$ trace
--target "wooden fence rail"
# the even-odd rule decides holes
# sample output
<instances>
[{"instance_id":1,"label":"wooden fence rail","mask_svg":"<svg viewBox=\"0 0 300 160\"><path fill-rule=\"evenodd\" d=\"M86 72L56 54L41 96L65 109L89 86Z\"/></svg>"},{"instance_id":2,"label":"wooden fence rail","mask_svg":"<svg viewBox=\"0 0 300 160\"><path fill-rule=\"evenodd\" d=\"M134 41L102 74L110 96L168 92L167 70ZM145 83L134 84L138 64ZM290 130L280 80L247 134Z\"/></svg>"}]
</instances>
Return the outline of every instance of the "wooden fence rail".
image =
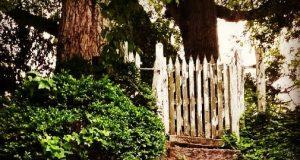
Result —
<instances>
[{"instance_id":1,"label":"wooden fence rail","mask_svg":"<svg viewBox=\"0 0 300 160\"><path fill-rule=\"evenodd\" d=\"M163 44L156 44L156 59L154 64L153 90L157 98L158 111L163 120L167 134L172 135L180 135L216 139L220 138L226 130L239 134L239 119L244 110L243 96L244 92L244 71L238 60L236 55L231 64L224 64L219 60L210 59L210 61L206 58L202 61L198 58L194 59L190 56L188 60L177 57L174 59L163 57ZM138 58L133 58L139 55L133 55L133 53L129 53L128 59L138 65L141 64Z\"/></svg>"}]
</instances>

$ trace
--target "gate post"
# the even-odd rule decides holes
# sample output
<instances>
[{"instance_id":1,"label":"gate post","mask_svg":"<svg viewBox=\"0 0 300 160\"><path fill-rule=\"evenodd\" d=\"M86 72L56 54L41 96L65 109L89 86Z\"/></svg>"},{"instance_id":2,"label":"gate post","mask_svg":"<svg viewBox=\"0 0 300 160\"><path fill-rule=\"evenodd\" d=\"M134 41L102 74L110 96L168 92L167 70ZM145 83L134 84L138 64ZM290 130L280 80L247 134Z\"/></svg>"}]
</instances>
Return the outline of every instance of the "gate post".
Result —
<instances>
[{"instance_id":1,"label":"gate post","mask_svg":"<svg viewBox=\"0 0 300 160\"><path fill-rule=\"evenodd\" d=\"M168 135L169 131L169 115L168 86L167 61L163 54L163 45L162 43L158 43L157 45L156 43L156 58L154 64L154 73L153 78L152 89L156 98L156 104L158 108L158 113L160 117L161 117L165 127L165 131Z\"/></svg>"},{"instance_id":2,"label":"gate post","mask_svg":"<svg viewBox=\"0 0 300 160\"><path fill-rule=\"evenodd\" d=\"M257 89L258 101L257 103L258 107L258 111L261 112L265 112L266 110L266 81L265 68L263 58L263 52L261 48L257 48L255 52L256 52L256 71Z\"/></svg>"}]
</instances>

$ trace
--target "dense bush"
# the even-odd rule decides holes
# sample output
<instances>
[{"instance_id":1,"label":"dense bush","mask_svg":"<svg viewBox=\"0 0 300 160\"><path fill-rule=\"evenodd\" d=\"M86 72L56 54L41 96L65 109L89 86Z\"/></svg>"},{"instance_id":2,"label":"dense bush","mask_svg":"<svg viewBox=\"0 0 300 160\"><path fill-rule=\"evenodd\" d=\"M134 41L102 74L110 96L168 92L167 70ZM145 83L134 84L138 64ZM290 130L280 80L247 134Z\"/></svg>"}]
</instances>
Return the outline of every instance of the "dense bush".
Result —
<instances>
[{"instance_id":1,"label":"dense bush","mask_svg":"<svg viewBox=\"0 0 300 160\"><path fill-rule=\"evenodd\" d=\"M141 79L145 76L141 76L139 72L134 63L124 63L124 58L122 55L118 54L114 51L109 52L103 52L102 56L94 59L92 63L86 61L80 58L75 57L67 62L63 64L62 63L60 68L64 70L68 70L71 75L79 79L83 75L93 75L95 79L99 79L104 76L108 76L114 83L119 84L125 95L130 98L135 105L140 106L138 105L146 106L153 111L157 110L155 103L155 99L150 88L149 84L145 82L145 79Z\"/></svg>"},{"instance_id":2,"label":"dense bush","mask_svg":"<svg viewBox=\"0 0 300 160\"><path fill-rule=\"evenodd\" d=\"M300 150L300 143L299 139L300 135L299 127L300 121L299 117L300 113L300 109L298 107L293 111L288 111L284 113L278 113L277 111L270 109L265 113L259 113L253 108L247 110L244 119L245 126L241 128L240 137L239 141L236 136L228 134L222 138L226 143L227 147L241 150L242 155L241 159L254 160L268 159L281 160L295 160L300 158L298 154Z\"/></svg>"},{"instance_id":3,"label":"dense bush","mask_svg":"<svg viewBox=\"0 0 300 160\"><path fill-rule=\"evenodd\" d=\"M236 136L229 133L224 136L223 139L226 148L231 148L240 150L242 154L240 159L253 160L269 159L272 160L294 160L299 159L300 139L300 132L299 128L300 120L300 108L296 107L293 111L289 109L284 105L277 104L272 99L268 98L267 109L265 113L258 112L257 105L256 107L257 97L255 91L255 86L251 80L246 81L246 91L245 98L246 110L244 115L240 122L241 122L240 135L239 140Z\"/></svg>"},{"instance_id":4,"label":"dense bush","mask_svg":"<svg viewBox=\"0 0 300 160\"><path fill-rule=\"evenodd\" d=\"M76 78L66 73L56 75L52 78L43 78L34 74L30 74L19 89L6 107L0 110L0 159L109 159L153 159L159 157L164 151L164 146L165 138L163 124L155 114L145 107L141 106L137 107L132 102L122 91L119 87L113 84L107 77L97 80L90 76L85 76L81 78Z\"/></svg>"}]
</instances>

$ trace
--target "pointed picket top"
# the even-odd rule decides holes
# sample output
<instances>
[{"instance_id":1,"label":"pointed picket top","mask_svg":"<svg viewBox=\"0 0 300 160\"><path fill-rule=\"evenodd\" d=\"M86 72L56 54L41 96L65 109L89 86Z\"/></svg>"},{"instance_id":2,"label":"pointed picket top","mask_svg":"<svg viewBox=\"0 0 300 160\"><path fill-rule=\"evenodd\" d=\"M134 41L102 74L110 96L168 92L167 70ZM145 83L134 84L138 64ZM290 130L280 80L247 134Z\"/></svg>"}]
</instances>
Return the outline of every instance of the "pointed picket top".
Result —
<instances>
[{"instance_id":1,"label":"pointed picket top","mask_svg":"<svg viewBox=\"0 0 300 160\"><path fill-rule=\"evenodd\" d=\"M198 71L199 71L202 69L200 68L201 66L200 67L201 63L199 57L200 56L197 56L196 61L196 66L195 70Z\"/></svg>"},{"instance_id":2,"label":"pointed picket top","mask_svg":"<svg viewBox=\"0 0 300 160\"><path fill-rule=\"evenodd\" d=\"M123 49L124 47L124 61L125 63L128 62L128 55L129 57L128 52L128 43L127 40L124 44Z\"/></svg>"},{"instance_id":3,"label":"pointed picket top","mask_svg":"<svg viewBox=\"0 0 300 160\"><path fill-rule=\"evenodd\" d=\"M180 69L180 62L178 57L176 57L175 63L175 67L176 73L178 70L180 74L181 67Z\"/></svg>"},{"instance_id":4,"label":"pointed picket top","mask_svg":"<svg viewBox=\"0 0 300 160\"><path fill-rule=\"evenodd\" d=\"M142 63L141 60L140 55L137 53L136 52L135 61L136 67L139 69Z\"/></svg>"},{"instance_id":5,"label":"pointed picket top","mask_svg":"<svg viewBox=\"0 0 300 160\"><path fill-rule=\"evenodd\" d=\"M129 52L128 61L130 62L134 62L135 61L134 54L133 52Z\"/></svg>"},{"instance_id":6,"label":"pointed picket top","mask_svg":"<svg viewBox=\"0 0 300 160\"><path fill-rule=\"evenodd\" d=\"M182 74L185 79L188 75L187 71L186 73L187 67L187 63L185 57L182 59Z\"/></svg>"},{"instance_id":7,"label":"pointed picket top","mask_svg":"<svg viewBox=\"0 0 300 160\"><path fill-rule=\"evenodd\" d=\"M195 70L194 63L194 61L192 57L190 55L189 60L189 64L188 62L189 68L190 69L191 69Z\"/></svg>"},{"instance_id":8,"label":"pointed picket top","mask_svg":"<svg viewBox=\"0 0 300 160\"><path fill-rule=\"evenodd\" d=\"M209 64L207 59L206 56L205 56L203 60L203 70L204 70L208 71L206 72L209 73L209 65L208 67ZM206 68L205 69L205 67L206 67ZM209 76L209 75L208 74L208 76Z\"/></svg>"},{"instance_id":9,"label":"pointed picket top","mask_svg":"<svg viewBox=\"0 0 300 160\"><path fill-rule=\"evenodd\" d=\"M208 63L208 61L206 57L206 55L203 60L203 64Z\"/></svg>"},{"instance_id":10,"label":"pointed picket top","mask_svg":"<svg viewBox=\"0 0 300 160\"><path fill-rule=\"evenodd\" d=\"M156 46L156 59L162 59L164 57L163 54L163 44L161 43L157 43Z\"/></svg>"},{"instance_id":11,"label":"pointed picket top","mask_svg":"<svg viewBox=\"0 0 300 160\"><path fill-rule=\"evenodd\" d=\"M218 58L216 62L217 65L222 65L223 64L220 58Z\"/></svg>"},{"instance_id":12,"label":"pointed picket top","mask_svg":"<svg viewBox=\"0 0 300 160\"><path fill-rule=\"evenodd\" d=\"M168 63L168 71L172 72L173 70L173 62L171 57L170 56Z\"/></svg>"},{"instance_id":13,"label":"pointed picket top","mask_svg":"<svg viewBox=\"0 0 300 160\"><path fill-rule=\"evenodd\" d=\"M213 56L211 56L209 64L210 62L211 65L215 65L215 61L216 62Z\"/></svg>"},{"instance_id":14,"label":"pointed picket top","mask_svg":"<svg viewBox=\"0 0 300 160\"><path fill-rule=\"evenodd\" d=\"M203 60L203 72L206 72L206 75L209 79L210 75L209 72L210 74L210 69L208 59L207 61L206 55Z\"/></svg>"}]
</instances>

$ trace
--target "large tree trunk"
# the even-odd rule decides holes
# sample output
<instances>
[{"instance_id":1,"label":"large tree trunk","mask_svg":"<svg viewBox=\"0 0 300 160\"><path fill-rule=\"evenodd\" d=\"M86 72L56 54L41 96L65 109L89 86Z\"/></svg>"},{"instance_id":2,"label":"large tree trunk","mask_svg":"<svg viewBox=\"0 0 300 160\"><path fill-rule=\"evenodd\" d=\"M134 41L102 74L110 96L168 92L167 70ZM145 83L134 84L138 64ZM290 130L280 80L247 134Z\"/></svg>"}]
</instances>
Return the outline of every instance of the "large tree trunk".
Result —
<instances>
[{"instance_id":1,"label":"large tree trunk","mask_svg":"<svg viewBox=\"0 0 300 160\"><path fill-rule=\"evenodd\" d=\"M60 22L59 33L58 58L58 63L67 61L75 57L83 58L85 60L90 60L94 57L99 55L100 49L102 42L101 36L102 18L99 5L94 3L94 0L63 0L62 5L62 17Z\"/></svg>"},{"instance_id":2,"label":"large tree trunk","mask_svg":"<svg viewBox=\"0 0 300 160\"><path fill-rule=\"evenodd\" d=\"M212 56L217 59L218 55L218 49L217 26L217 17L216 13L215 4L213 0L184 0L180 1L179 5L175 4L171 4L167 5L167 15L174 17L175 23L179 26L182 35L185 52L185 54L187 57L191 55L195 57L199 56L202 60L205 55L208 59Z\"/></svg>"}]
</instances>

